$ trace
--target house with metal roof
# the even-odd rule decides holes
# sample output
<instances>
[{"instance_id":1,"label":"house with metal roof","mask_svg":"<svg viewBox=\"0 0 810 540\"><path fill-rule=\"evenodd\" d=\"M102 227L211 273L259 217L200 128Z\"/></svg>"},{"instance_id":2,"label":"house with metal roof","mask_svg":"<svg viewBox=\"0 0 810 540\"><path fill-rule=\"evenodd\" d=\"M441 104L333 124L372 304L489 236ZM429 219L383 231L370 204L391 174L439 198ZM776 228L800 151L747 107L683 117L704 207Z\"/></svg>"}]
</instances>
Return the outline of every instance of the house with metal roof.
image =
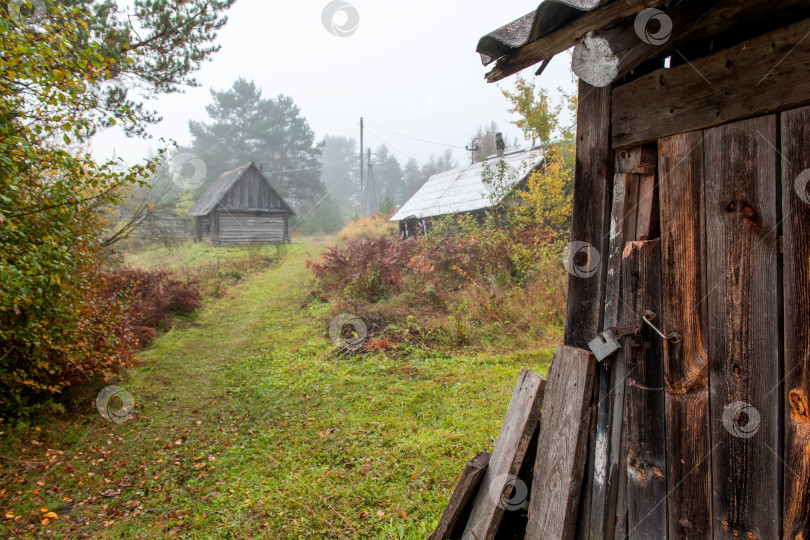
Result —
<instances>
[{"instance_id":1,"label":"house with metal roof","mask_svg":"<svg viewBox=\"0 0 810 540\"><path fill-rule=\"evenodd\" d=\"M426 232L429 218L450 214L482 212L499 203L519 186L523 184L530 174L541 164L543 155L541 150L537 147L506 153L501 157L491 156L484 161L433 175L393 216L389 221L399 222L401 236L406 238L421 231Z\"/></svg>"},{"instance_id":2,"label":"house with metal roof","mask_svg":"<svg viewBox=\"0 0 810 540\"><path fill-rule=\"evenodd\" d=\"M295 214L291 207L287 204L254 163L251 162L222 174L199 199L188 215L195 217L195 241L208 241L214 245L237 243L288 242L290 238L289 217Z\"/></svg>"}]
</instances>

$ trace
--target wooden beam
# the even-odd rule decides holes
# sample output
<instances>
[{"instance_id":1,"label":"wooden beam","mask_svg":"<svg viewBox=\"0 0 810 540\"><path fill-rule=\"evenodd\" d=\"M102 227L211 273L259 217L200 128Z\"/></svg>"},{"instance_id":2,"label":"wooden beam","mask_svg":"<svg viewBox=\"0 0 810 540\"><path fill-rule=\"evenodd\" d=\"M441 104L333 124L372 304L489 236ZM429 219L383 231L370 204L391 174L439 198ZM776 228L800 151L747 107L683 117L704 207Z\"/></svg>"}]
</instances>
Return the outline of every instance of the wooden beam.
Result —
<instances>
[{"instance_id":1,"label":"wooden beam","mask_svg":"<svg viewBox=\"0 0 810 540\"><path fill-rule=\"evenodd\" d=\"M592 11L585 14L564 26L548 34L517 49L513 52L498 59L494 68L485 75L488 82L496 82L544 60L550 60L553 56L570 48L575 45L590 31L611 27L631 17L635 17L641 10L652 7L661 7L675 3L675 0L627 0L620 2L610 2Z\"/></svg>"},{"instance_id":2,"label":"wooden beam","mask_svg":"<svg viewBox=\"0 0 810 540\"><path fill-rule=\"evenodd\" d=\"M435 530L428 538L428 540L443 540L453 537L454 530L463 516L465 510L471 511L471 504L477 492L489 463L491 454L486 452L481 452L467 463L458 481Z\"/></svg>"},{"instance_id":3,"label":"wooden beam","mask_svg":"<svg viewBox=\"0 0 810 540\"><path fill-rule=\"evenodd\" d=\"M602 87L610 85L617 79L654 57L664 57L677 41L678 37L687 33L705 11L710 10L717 1L695 0L687 0L676 6L669 7L666 12L656 16L655 21L649 20L646 25L637 24L637 16L606 30L589 32L585 37L574 49L572 59L572 71L583 80L594 86Z\"/></svg>"},{"instance_id":4,"label":"wooden beam","mask_svg":"<svg viewBox=\"0 0 810 540\"><path fill-rule=\"evenodd\" d=\"M605 287L606 265L601 264L601 258L607 254L609 248L610 202L613 162L609 139L610 91L606 89L597 89L583 82L579 82L579 111L577 117L576 160L571 237L571 247L588 246L580 250L588 255L587 272L569 272L568 297L564 337L564 344L583 349L587 349L587 343L602 330L603 306ZM590 515L590 503L592 475L585 475L580 515ZM592 470L595 441L595 437L589 441L588 460L588 470ZM593 407L597 406L598 392L595 392ZM585 534L586 524L583 519L581 535ZM569 265L579 262L572 257ZM600 257L594 264L592 256Z\"/></svg>"},{"instance_id":5,"label":"wooden beam","mask_svg":"<svg viewBox=\"0 0 810 540\"><path fill-rule=\"evenodd\" d=\"M672 136L659 141L662 271L662 298L661 321L664 333L676 331L683 335L683 342L676 344L665 342L664 347L664 371L667 418L667 470L669 490L667 501L669 538L712 539L711 498L711 441L709 425L709 374L707 350L707 326L703 132L697 131Z\"/></svg>"},{"instance_id":6,"label":"wooden beam","mask_svg":"<svg viewBox=\"0 0 810 540\"><path fill-rule=\"evenodd\" d=\"M717 125L735 120L793 107L810 102L810 81L806 67L810 60L810 18L800 22L753 39L720 52L671 69L660 69L637 80L618 87L613 92L613 147L619 148L656 140L669 135Z\"/></svg>"},{"instance_id":7,"label":"wooden beam","mask_svg":"<svg viewBox=\"0 0 810 540\"><path fill-rule=\"evenodd\" d=\"M613 161L609 138L610 94L609 89L597 89L580 81L579 86L579 111L577 118L576 160L571 240L574 247L579 246L581 254L589 256L587 261L571 260L569 267L578 266L574 271L570 271L564 343L569 346L587 349L587 344L602 328L606 267L600 260L607 254L609 243L609 219Z\"/></svg>"},{"instance_id":8,"label":"wooden beam","mask_svg":"<svg viewBox=\"0 0 810 540\"><path fill-rule=\"evenodd\" d=\"M705 196L707 237L708 347L712 442L713 538L779 538L781 534L781 513L778 509L781 488L780 437L780 329L777 215L777 144L776 116L772 115L729 124L708 130L705 135Z\"/></svg>"},{"instance_id":9,"label":"wooden beam","mask_svg":"<svg viewBox=\"0 0 810 540\"><path fill-rule=\"evenodd\" d=\"M783 538L810 538L810 280L810 191L808 185L810 162L810 107L785 112L781 114L782 168L782 199L784 238L784 257L785 384L784 395L787 416L785 429L784 514Z\"/></svg>"},{"instance_id":10,"label":"wooden beam","mask_svg":"<svg viewBox=\"0 0 810 540\"><path fill-rule=\"evenodd\" d=\"M590 405L596 361L593 355L588 351L562 345L557 349L548 385L548 399L545 403L541 425L529 509L529 520L525 538L572 538L576 524L578 503L587 447L587 437L590 421Z\"/></svg>"},{"instance_id":11,"label":"wooden beam","mask_svg":"<svg viewBox=\"0 0 810 540\"><path fill-rule=\"evenodd\" d=\"M494 539L502 517L506 509L504 502L510 499L510 494L526 454L539 418L544 396L546 381L543 377L527 369L522 368L488 466L475 499L470 517L464 529L463 540L490 540Z\"/></svg>"},{"instance_id":12,"label":"wooden beam","mask_svg":"<svg viewBox=\"0 0 810 540\"><path fill-rule=\"evenodd\" d=\"M633 343L633 337L625 349L627 376L626 399L627 459L626 463L628 510L627 532L630 540L645 538L666 538L667 517L666 512L667 483L666 478L665 412L663 391L662 340L645 327L642 340L649 344ZM660 315L660 255L660 239L641 242L628 242L625 247L622 267L624 304L623 325L630 326L638 323L646 309Z\"/></svg>"}]
</instances>

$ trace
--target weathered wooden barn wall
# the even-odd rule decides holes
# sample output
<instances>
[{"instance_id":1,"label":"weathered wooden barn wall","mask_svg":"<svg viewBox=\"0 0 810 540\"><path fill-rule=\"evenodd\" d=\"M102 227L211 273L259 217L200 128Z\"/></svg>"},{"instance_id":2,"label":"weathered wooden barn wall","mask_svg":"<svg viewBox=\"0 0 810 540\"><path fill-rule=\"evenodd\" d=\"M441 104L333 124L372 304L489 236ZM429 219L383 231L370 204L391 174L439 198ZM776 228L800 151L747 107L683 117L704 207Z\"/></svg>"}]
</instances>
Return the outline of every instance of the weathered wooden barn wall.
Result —
<instances>
[{"instance_id":1,"label":"weathered wooden barn wall","mask_svg":"<svg viewBox=\"0 0 810 540\"><path fill-rule=\"evenodd\" d=\"M525 538L628 539L810 539L810 76L810 3L806 1L730 0L620 0L595 2L543 1L535 11L481 38L478 50L485 63L496 63L486 78L493 83L538 63L538 76L553 56L574 46L572 67L580 78L568 299L563 350L586 353L589 346L600 359L591 403L572 393L556 398L568 407L585 409L579 428L589 428L584 476L560 472L549 485L532 484ZM576 530L551 533L541 525L553 517L568 523L577 494ZM546 427L561 420L553 404L542 411L537 449L555 439L542 438ZM556 356L549 375L550 389L558 373L575 365ZM659 24L640 33L638 21L653 13ZM546 461L538 449L535 474ZM660 41L648 39L658 31L664 35Z\"/></svg>"},{"instance_id":2,"label":"weathered wooden barn wall","mask_svg":"<svg viewBox=\"0 0 810 540\"><path fill-rule=\"evenodd\" d=\"M673 343L646 332L642 350L628 344L609 366L602 366L589 465L593 467L583 486L579 538L810 538L810 327L810 192L810 107L796 107L810 101L805 67L810 64L809 21L804 20L695 61L650 73L614 87L607 105L612 117L608 147L613 147L617 173L613 183L611 223L622 223L625 242L634 239L622 256L623 325L635 325L644 309L652 309L663 332L679 331L684 341ZM585 240L604 255L606 291L579 276L572 277L566 338L588 339L600 316L611 311L615 226L611 230L611 246L605 251L604 224L608 215L602 197L593 197L593 184L576 184L584 202L575 205L573 240ZM604 91L580 84L582 130L578 131L577 178L605 170L591 136L604 126L604 114L590 105ZM652 203L646 210L637 184L635 197L627 188L652 173L655 183ZM630 154L645 155L651 164L628 176L622 164ZM660 230L640 237L636 227L646 215L660 223ZM619 388L606 382L612 370L626 373ZM608 410L624 409L622 422L608 421ZM660 272L660 279L637 282L650 272ZM660 255L633 255L654 249L660 242ZM616 483L613 462L624 469ZM646 290L648 300L636 300ZM660 379L649 375L662 369Z\"/></svg>"},{"instance_id":3,"label":"weathered wooden barn wall","mask_svg":"<svg viewBox=\"0 0 810 540\"><path fill-rule=\"evenodd\" d=\"M605 325L636 325L645 309L654 310L663 333L676 331L684 336L679 343L662 340L648 331L636 346L628 343L609 365L600 366L599 395L594 401L594 426L580 507L578 538L810 538L810 285L810 192L810 107L796 106L810 102L805 66L810 65L810 21L804 20L691 62L656 70L606 91L580 82L577 169L572 240L585 241L602 257L603 267L590 276L571 276L566 341L579 347ZM594 177L606 178L611 158L602 156L610 148L616 172L608 209ZM625 313L619 322L612 315L617 301ZM605 110L610 110L610 136L604 134ZM615 298L617 276L621 276L623 294ZM635 239L617 260L616 248Z\"/></svg>"},{"instance_id":4,"label":"weathered wooden barn wall","mask_svg":"<svg viewBox=\"0 0 810 540\"><path fill-rule=\"evenodd\" d=\"M235 212L220 210L218 241L224 243L284 242L287 238L287 216L262 213Z\"/></svg>"},{"instance_id":5,"label":"weathered wooden barn wall","mask_svg":"<svg viewBox=\"0 0 810 540\"><path fill-rule=\"evenodd\" d=\"M220 200L220 206L226 210L247 209L279 209L283 208L279 197L270 187L255 167L250 167L224 196Z\"/></svg>"},{"instance_id":6,"label":"weathered wooden barn wall","mask_svg":"<svg viewBox=\"0 0 810 540\"><path fill-rule=\"evenodd\" d=\"M195 240L200 241L208 241L215 245L237 243L285 242L290 240L290 216L295 213L277 193L255 164L251 162L225 173L217 179L199 199L189 214L195 217Z\"/></svg>"}]
</instances>

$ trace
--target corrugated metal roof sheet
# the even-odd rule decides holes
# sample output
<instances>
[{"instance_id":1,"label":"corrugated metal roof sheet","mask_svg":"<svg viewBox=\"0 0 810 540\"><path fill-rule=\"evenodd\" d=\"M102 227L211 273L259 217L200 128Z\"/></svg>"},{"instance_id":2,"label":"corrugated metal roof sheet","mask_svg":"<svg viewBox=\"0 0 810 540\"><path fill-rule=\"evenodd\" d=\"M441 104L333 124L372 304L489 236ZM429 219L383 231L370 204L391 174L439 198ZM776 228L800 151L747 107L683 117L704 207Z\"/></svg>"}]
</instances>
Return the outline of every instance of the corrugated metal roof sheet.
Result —
<instances>
[{"instance_id":1,"label":"corrugated metal roof sheet","mask_svg":"<svg viewBox=\"0 0 810 540\"><path fill-rule=\"evenodd\" d=\"M494 173L498 162L497 158L493 157L486 161L451 170L431 176L423 186L403 205L391 219L391 221L398 221L412 217L419 218L477 210L490 207L496 200L491 184L484 182L483 174L485 162ZM506 181L513 187L528 176L531 171L542 161L542 153L538 148L508 153L504 157L508 172Z\"/></svg>"},{"instance_id":2,"label":"corrugated metal roof sheet","mask_svg":"<svg viewBox=\"0 0 810 540\"><path fill-rule=\"evenodd\" d=\"M476 50L480 55L483 64L487 65L510 52L544 36L576 19L584 13L591 10L611 0L543 0L535 11L520 18L484 36L479 40Z\"/></svg>"}]
</instances>

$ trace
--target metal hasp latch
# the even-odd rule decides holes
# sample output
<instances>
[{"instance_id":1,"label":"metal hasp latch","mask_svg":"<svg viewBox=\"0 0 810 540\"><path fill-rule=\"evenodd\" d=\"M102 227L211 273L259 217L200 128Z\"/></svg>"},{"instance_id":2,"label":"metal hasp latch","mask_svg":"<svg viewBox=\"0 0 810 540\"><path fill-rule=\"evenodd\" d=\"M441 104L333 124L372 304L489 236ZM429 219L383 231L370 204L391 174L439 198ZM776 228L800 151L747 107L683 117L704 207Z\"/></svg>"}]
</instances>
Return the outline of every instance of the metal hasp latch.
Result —
<instances>
[{"instance_id":1,"label":"metal hasp latch","mask_svg":"<svg viewBox=\"0 0 810 540\"><path fill-rule=\"evenodd\" d=\"M619 340L626 336L632 336L639 337L641 334L642 326L641 324L631 327L611 327L607 328L587 344L599 363L604 360L622 348ZM683 339L682 335L676 332L672 332L667 335L663 334L652 322L658 316L650 310L646 310L642 316L643 323L649 326L658 335L663 339L673 343L680 343Z\"/></svg>"}]
</instances>

